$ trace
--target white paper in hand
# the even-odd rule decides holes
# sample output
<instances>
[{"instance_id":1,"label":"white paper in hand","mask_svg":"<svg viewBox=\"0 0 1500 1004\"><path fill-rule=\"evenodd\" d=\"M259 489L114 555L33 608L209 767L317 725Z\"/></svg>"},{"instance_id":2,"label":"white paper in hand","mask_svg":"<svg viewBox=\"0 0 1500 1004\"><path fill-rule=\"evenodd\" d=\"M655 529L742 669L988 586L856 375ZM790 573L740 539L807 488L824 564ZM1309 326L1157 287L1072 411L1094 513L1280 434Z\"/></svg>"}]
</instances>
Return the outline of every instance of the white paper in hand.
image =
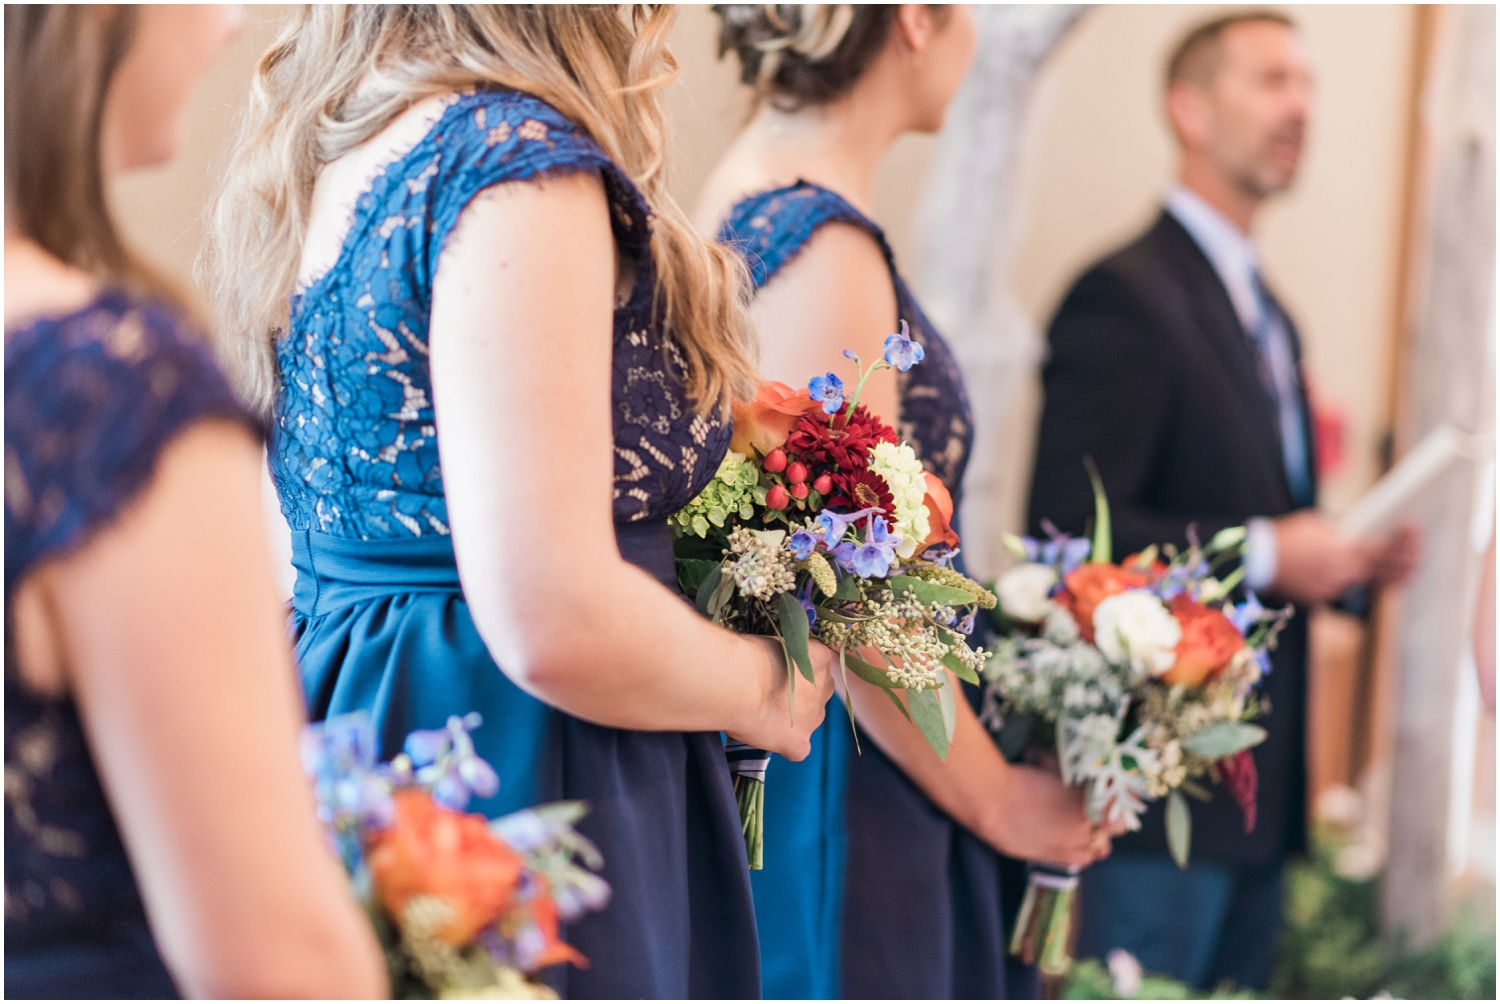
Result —
<instances>
[{"instance_id":1,"label":"white paper in hand","mask_svg":"<svg viewBox=\"0 0 1500 1004\"><path fill-rule=\"evenodd\" d=\"M1340 530L1348 537L1370 536L1388 528L1419 493L1457 462L1481 458L1487 447L1486 438L1465 433L1445 422L1433 430L1413 448L1379 481L1347 510L1338 522Z\"/></svg>"}]
</instances>

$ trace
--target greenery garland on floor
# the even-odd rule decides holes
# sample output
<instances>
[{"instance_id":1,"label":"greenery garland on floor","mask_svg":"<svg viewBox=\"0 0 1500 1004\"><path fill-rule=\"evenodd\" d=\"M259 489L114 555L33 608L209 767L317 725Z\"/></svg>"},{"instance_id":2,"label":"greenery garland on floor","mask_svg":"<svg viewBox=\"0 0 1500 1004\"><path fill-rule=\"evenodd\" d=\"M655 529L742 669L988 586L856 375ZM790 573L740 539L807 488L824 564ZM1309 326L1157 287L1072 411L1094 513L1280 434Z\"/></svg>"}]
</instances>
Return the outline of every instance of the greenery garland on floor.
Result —
<instances>
[{"instance_id":1,"label":"greenery garland on floor","mask_svg":"<svg viewBox=\"0 0 1500 1004\"><path fill-rule=\"evenodd\" d=\"M1342 876L1335 867L1340 841L1324 831L1315 842L1311 857L1288 868L1283 931L1269 997L1321 999L1391 997L1402 999L1496 999L1496 943L1492 916L1488 925L1480 921L1475 908L1465 904L1452 927L1432 945L1413 951L1402 938L1382 938L1378 926L1379 879ZM1060 995L1067 999L1252 999L1261 995L1225 987L1208 994L1167 977L1150 974L1135 975L1128 964L1115 963L1115 973L1095 959L1079 961Z\"/></svg>"}]
</instances>

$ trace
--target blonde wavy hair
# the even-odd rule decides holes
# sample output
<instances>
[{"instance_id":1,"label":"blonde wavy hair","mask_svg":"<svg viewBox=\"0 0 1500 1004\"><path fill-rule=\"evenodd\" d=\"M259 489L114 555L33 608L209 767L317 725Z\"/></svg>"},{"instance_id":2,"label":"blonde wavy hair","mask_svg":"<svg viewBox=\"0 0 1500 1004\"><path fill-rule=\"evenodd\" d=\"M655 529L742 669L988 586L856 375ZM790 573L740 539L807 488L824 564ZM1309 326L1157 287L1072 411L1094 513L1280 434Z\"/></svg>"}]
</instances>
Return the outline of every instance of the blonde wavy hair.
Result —
<instances>
[{"instance_id":1,"label":"blonde wavy hair","mask_svg":"<svg viewBox=\"0 0 1500 1004\"><path fill-rule=\"evenodd\" d=\"M500 85L529 93L551 104L588 134L641 190L653 212L651 250L657 272L657 307L688 363L688 388L700 411L727 411L734 398L751 398L758 378L745 268L737 255L698 234L667 188L668 129L658 90L677 77L677 65L665 43L675 15L669 5L348 4L302 6L258 63L224 183L209 212L208 237L196 271L212 300L228 363L248 400L268 412L278 387L275 344L285 333L315 182L321 168L372 137L418 100L478 85Z\"/></svg>"}]
</instances>

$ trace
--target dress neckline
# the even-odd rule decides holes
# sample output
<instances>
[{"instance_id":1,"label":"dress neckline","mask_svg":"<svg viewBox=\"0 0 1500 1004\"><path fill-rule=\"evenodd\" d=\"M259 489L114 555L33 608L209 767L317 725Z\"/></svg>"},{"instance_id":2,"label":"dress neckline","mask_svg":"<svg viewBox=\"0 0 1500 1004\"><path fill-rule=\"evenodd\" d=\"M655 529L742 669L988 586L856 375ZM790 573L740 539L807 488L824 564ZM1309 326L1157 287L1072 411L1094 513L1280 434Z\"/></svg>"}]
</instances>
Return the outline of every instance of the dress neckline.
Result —
<instances>
[{"instance_id":1,"label":"dress neckline","mask_svg":"<svg viewBox=\"0 0 1500 1004\"><path fill-rule=\"evenodd\" d=\"M405 172L413 160L436 146L439 137L455 112L466 99L480 92L476 90L456 91L453 98L423 136L407 150L378 168L370 179L369 186L356 197L351 214L351 221L340 246L338 254L331 264L299 290L295 290L290 296L289 327L309 297L327 285L331 278L341 270L370 225L376 208L382 205L393 184L406 180Z\"/></svg>"},{"instance_id":2,"label":"dress neckline","mask_svg":"<svg viewBox=\"0 0 1500 1004\"><path fill-rule=\"evenodd\" d=\"M88 301L76 308L58 314L48 313L35 314L5 328L4 339L7 350L17 342L45 327L62 325L103 309L130 303L130 296L120 287L107 285L95 291Z\"/></svg>"}]
</instances>

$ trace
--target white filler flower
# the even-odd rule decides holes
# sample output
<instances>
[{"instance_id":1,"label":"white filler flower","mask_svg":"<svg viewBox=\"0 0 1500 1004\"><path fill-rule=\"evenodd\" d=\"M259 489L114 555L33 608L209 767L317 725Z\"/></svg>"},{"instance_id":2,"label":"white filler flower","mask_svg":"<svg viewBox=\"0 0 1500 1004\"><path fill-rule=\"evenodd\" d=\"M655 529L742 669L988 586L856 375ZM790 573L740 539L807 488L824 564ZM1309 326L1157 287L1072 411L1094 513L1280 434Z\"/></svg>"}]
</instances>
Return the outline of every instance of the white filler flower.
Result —
<instances>
[{"instance_id":1,"label":"white filler flower","mask_svg":"<svg viewBox=\"0 0 1500 1004\"><path fill-rule=\"evenodd\" d=\"M1148 590L1135 589L1105 598L1094 610L1093 617L1096 645L1113 664L1129 664L1137 671L1159 676L1170 670L1175 662L1175 649L1181 638L1181 627L1159 599Z\"/></svg>"},{"instance_id":2,"label":"white filler flower","mask_svg":"<svg viewBox=\"0 0 1500 1004\"><path fill-rule=\"evenodd\" d=\"M1048 596L1057 583L1057 574L1051 566L1037 563L1029 563L1016 566L1005 573L998 581L997 594L1001 608L1005 614L1016 620L1029 623L1038 623L1046 619L1056 605Z\"/></svg>"},{"instance_id":3,"label":"white filler flower","mask_svg":"<svg viewBox=\"0 0 1500 1004\"><path fill-rule=\"evenodd\" d=\"M896 551L901 558L910 558L930 533L930 524L925 503L927 488L922 466L911 446L905 443L896 444L880 441L871 449L869 469L883 478L891 491L894 507L892 529L903 537Z\"/></svg>"}]
</instances>

